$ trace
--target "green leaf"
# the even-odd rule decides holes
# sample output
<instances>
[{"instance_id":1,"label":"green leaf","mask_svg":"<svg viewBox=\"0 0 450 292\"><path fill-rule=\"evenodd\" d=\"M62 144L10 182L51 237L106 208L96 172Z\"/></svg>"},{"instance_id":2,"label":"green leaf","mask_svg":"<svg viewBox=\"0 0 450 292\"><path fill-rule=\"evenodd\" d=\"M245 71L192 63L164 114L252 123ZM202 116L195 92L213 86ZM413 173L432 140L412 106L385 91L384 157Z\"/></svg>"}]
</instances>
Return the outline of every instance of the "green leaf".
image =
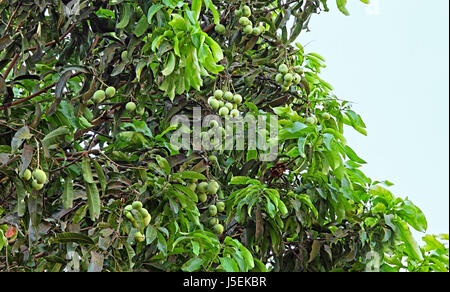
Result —
<instances>
[{"instance_id":1,"label":"green leaf","mask_svg":"<svg viewBox=\"0 0 450 292\"><path fill-rule=\"evenodd\" d=\"M231 258L227 257L221 257L220 260L221 265L226 272L239 272L239 269L236 262Z\"/></svg>"},{"instance_id":2,"label":"green leaf","mask_svg":"<svg viewBox=\"0 0 450 292\"><path fill-rule=\"evenodd\" d=\"M234 176L231 180L229 184L231 185L246 184L247 184L247 183L250 179L249 177L243 176Z\"/></svg>"},{"instance_id":3,"label":"green leaf","mask_svg":"<svg viewBox=\"0 0 450 292\"><path fill-rule=\"evenodd\" d=\"M337 6L338 8L344 15L348 16L350 15L347 9L346 8L347 0L336 0Z\"/></svg>"},{"instance_id":4,"label":"green leaf","mask_svg":"<svg viewBox=\"0 0 450 292\"><path fill-rule=\"evenodd\" d=\"M30 138L34 136L30 133L30 131L29 127L25 126L24 126L17 131L11 141L11 145L12 153L14 153L19 149L22 144L24 140L30 139Z\"/></svg>"},{"instance_id":5,"label":"green leaf","mask_svg":"<svg viewBox=\"0 0 450 292\"><path fill-rule=\"evenodd\" d=\"M116 27L120 29L125 28L128 24L130 20L131 14L131 7L129 4L125 3L122 6L122 10L120 16L121 14L121 19L119 23L118 23Z\"/></svg>"},{"instance_id":6,"label":"green leaf","mask_svg":"<svg viewBox=\"0 0 450 292\"><path fill-rule=\"evenodd\" d=\"M67 127L63 126L64 127L60 127L54 130L45 136L42 142L47 148L57 143L58 143L58 139L59 139L63 136L70 134L70 130Z\"/></svg>"},{"instance_id":7,"label":"green leaf","mask_svg":"<svg viewBox=\"0 0 450 292\"><path fill-rule=\"evenodd\" d=\"M165 68L162 72L163 75L166 76L170 75L174 71L176 62L176 60L175 56L173 52L171 52L170 51L168 60L165 66Z\"/></svg>"},{"instance_id":8,"label":"green leaf","mask_svg":"<svg viewBox=\"0 0 450 292\"><path fill-rule=\"evenodd\" d=\"M191 179L206 180L207 178L203 174L193 171L182 171L184 172L177 173L177 177L178 176L183 179Z\"/></svg>"},{"instance_id":9,"label":"green leaf","mask_svg":"<svg viewBox=\"0 0 450 292\"><path fill-rule=\"evenodd\" d=\"M6 245L7 241L6 237L4 235L3 230L0 229L0 251L2 251L3 247Z\"/></svg>"},{"instance_id":10,"label":"green leaf","mask_svg":"<svg viewBox=\"0 0 450 292\"><path fill-rule=\"evenodd\" d=\"M397 220L396 224L399 230L399 233L401 238L405 244L406 245L407 253L413 258L420 261L423 260L422 254L418 245L411 233L407 223L403 222L404 221Z\"/></svg>"},{"instance_id":11,"label":"green leaf","mask_svg":"<svg viewBox=\"0 0 450 292\"><path fill-rule=\"evenodd\" d=\"M180 191L185 194L189 197L196 203L198 202L198 198L196 194L189 188L185 186L178 184L174 184L173 186Z\"/></svg>"},{"instance_id":12,"label":"green leaf","mask_svg":"<svg viewBox=\"0 0 450 292\"><path fill-rule=\"evenodd\" d=\"M148 20L147 22L147 17L144 15L142 15L142 16L136 25L134 32L134 34L138 37L142 37L140 36L144 35L148 28L149 24Z\"/></svg>"},{"instance_id":13,"label":"green leaf","mask_svg":"<svg viewBox=\"0 0 450 292\"><path fill-rule=\"evenodd\" d=\"M182 265L181 269L185 272L194 272L200 269L204 261L203 259L199 258L193 258L191 259Z\"/></svg>"},{"instance_id":14,"label":"green leaf","mask_svg":"<svg viewBox=\"0 0 450 292\"><path fill-rule=\"evenodd\" d=\"M222 60L224 58L222 49L219 44L218 44L210 37L206 35L205 38L205 42L210 48L213 54L214 58L215 61L218 62Z\"/></svg>"},{"instance_id":15,"label":"green leaf","mask_svg":"<svg viewBox=\"0 0 450 292\"><path fill-rule=\"evenodd\" d=\"M156 158L158 165L164 170L167 175L170 175L171 171L171 169L170 165L167 160L159 155L157 155Z\"/></svg>"},{"instance_id":16,"label":"green leaf","mask_svg":"<svg viewBox=\"0 0 450 292\"><path fill-rule=\"evenodd\" d=\"M253 269L254 267L255 266L253 257L249 250L244 246L241 243L239 247L239 248L246 262L250 269Z\"/></svg>"},{"instance_id":17,"label":"green leaf","mask_svg":"<svg viewBox=\"0 0 450 292\"><path fill-rule=\"evenodd\" d=\"M101 187L103 195L104 193L105 195L107 184L106 177L103 171L103 169L100 165L96 160L91 161L93 162L95 168Z\"/></svg>"},{"instance_id":18,"label":"green leaf","mask_svg":"<svg viewBox=\"0 0 450 292\"><path fill-rule=\"evenodd\" d=\"M192 0L191 10L194 12L195 16L195 20L198 20L201 12L202 4L203 0Z\"/></svg>"},{"instance_id":19,"label":"green leaf","mask_svg":"<svg viewBox=\"0 0 450 292\"><path fill-rule=\"evenodd\" d=\"M148 11L147 18L149 24L151 24L151 21L153 17L160 9L164 7L164 5L160 4L153 4Z\"/></svg>"},{"instance_id":20,"label":"green leaf","mask_svg":"<svg viewBox=\"0 0 450 292\"><path fill-rule=\"evenodd\" d=\"M358 163L362 164L366 164L366 161L361 158L357 155L353 149L348 146L344 146L344 150L347 156L352 160Z\"/></svg>"},{"instance_id":21,"label":"green leaf","mask_svg":"<svg viewBox=\"0 0 450 292\"><path fill-rule=\"evenodd\" d=\"M68 233L61 233L57 234L54 243L69 243L88 244L95 244L95 243L89 236L79 233L70 233L66 232Z\"/></svg>"},{"instance_id":22,"label":"green leaf","mask_svg":"<svg viewBox=\"0 0 450 292\"><path fill-rule=\"evenodd\" d=\"M87 213L88 207L88 205L82 205L75 213L73 219L73 223L77 224L81 222L82 219L84 219Z\"/></svg>"},{"instance_id":23,"label":"green leaf","mask_svg":"<svg viewBox=\"0 0 450 292\"><path fill-rule=\"evenodd\" d=\"M427 235L421 238L427 244L424 246L424 250L427 252L429 252L435 250L445 250L445 245L438 241L435 236L429 235Z\"/></svg>"},{"instance_id":24,"label":"green leaf","mask_svg":"<svg viewBox=\"0 0 450 292\"><path fill-rule=\"evenodd\" d=\"M89 184L93 184L94 182L92 171L90 163L90 159L88 157L84 156L82 159L82 167L83 177L86 183L87 182Z\"/></svg>"},{"instance_id":25,"label":"green leaf","mask_svg":"<svg viewBox=\"0 0 450 292\"><path fill-rule=\"evenodd\" d=\"M86 193L88 198L89 212L91 220L94 221L100 217L101 206L101 202L99 193L96 184L87 183L85 184L86 188Z\"/></svg>"},{"instance_id":26,"label":"green leaf","mask_svg":"<svg viewBox=\"0 0 450 292\"><path fill-rule=\"evenodd\" d=\"M73 207L74 192L73 187L73 183L72 178L70 175L65 178L64 190L62 199L63 205L63 206L65 209L69 209Z\"/></svg>"},{"instance_id":27,"label":"green leaf","mask_svg":"<svg viewBox=\"0 0 450 292\"><path fill-rule=\"evenodd\" d=\"M157 236L157 232L155 228L151 225L148 225L147 229L146 230L146 241L147 245L151 244L156 238Z\"/></svg>"}]
</instances>

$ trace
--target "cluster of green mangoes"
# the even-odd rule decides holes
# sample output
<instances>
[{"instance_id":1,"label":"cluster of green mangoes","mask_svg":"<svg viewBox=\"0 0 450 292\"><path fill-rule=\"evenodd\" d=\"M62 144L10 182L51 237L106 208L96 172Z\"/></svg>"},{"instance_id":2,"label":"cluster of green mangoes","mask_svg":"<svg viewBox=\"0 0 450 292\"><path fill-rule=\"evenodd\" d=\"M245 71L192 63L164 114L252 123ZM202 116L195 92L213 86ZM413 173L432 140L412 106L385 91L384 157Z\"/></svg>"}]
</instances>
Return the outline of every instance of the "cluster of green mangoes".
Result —
<instances>
[{"instance_id":1,"label":"cluster of green mangoes","mask_svg":"<svg viewBox=\"0 0 450 292\"><path fill-rule=\"evenodd\" d=\"M301 74L303 73L303 69L302 67L298 65L293 68L289 68L286 64L282 63L284 64L279 65L278 71L280 72L275 76L275 81L282 86L282 90L286 92L287 91L288 91L293 84L298 85L301 81Z\"/></svg>"},{"instance_id":2,"label":"cluster of green mangoes","mask_svg":"<svg viewBox=\"0 0 450 292\"><path fill-rule=\"evenodd\" d=\"M124 209L124 214L127 219L131 222L134 228L139 229L134 233L134 238L137 242L141 242L145 240L144 230L149 224L151 220L151 216L147 209L143 208L142 202L138 201L134 201L131 205L127 205Z\"/></svg>"},{"instance_id":3,"label":"cluster of green mangoes","mask_svg":"<svg viewBox=\"0 0 450 292\"><path fill-rule=\"evenodd\" d=\"M244 34L258 36L265 32L265 27L262 25L258 25L254 27L252 22L251 22L249 18L252 14L251 9L248 5L244 5L242 8L235 11L235 16L240 17L239 19L239 23L242 27L243 29L242 30Z\"/></svg>"},{"instance_id":4,"label":"cluster of green mangoes","mask_svg":"<svg viewBox=\"0 0 450 292\"><path fill-rule=\"evenodd\" d=\"M215 91L213 96L209 97L208 103L213 109L217 111L220 116L224 117L229 116L235 118L240 115L240 111L238 110L238 106L242 103L243 99L241 95L237 94L233 94L232 92L219 89Z\"/></svg>"},{"instance_id":5,"label":"cluster of green mangoes","mask_svg":"<svg viewBox=\"0 0 450 292\"><path fill-rule=\"evenodd\" d=\"M221 202L218 202L214 205L210 205L207 212L210 217L208 221L208 225L212 228L215 233L219 235L223 233L224 229L224 227L220 222L218 218L218 213L221 213L225 211L225 203L220 201Z\"/></svg>"},{"instance_id":6,"label":"cluster of green mangoes","mask_svg":"<svg viewBox=\"0 0 450 292\"><path fill-rule=\"evenodd\" d=\"M93 100L98 104L99 104L105 100L107 97L108 99L114 97L116 93L116 89L114 87L110 86L105 89L106 90L101 90L101 89L96 91L93 96Z\"/></svg>"},{"instance_id":7,"label":"cluster of green mangoes","mask_svg":"<svg viewBox=\"0 0 450 292\"><path fill-rule=\"evenodd\" d=\"M22 176L22 179L26 181L30 181L32 178L32 186L35 190L39 191L43 189L47 181L47 177L46 173L42 170L41 169L37 169L32 172L28 169L26 169Z\"/></svg>"},{"instance_id":8,"label":"cluster of green mangoes","mask_svg":"<svg viewBox=\"0 0 450 292\"><path fill-rule=\"evenodd\" d=\"M216 195L220 188L219 184L215 181L214 180L207 182L198 182L197 178L190 181L190 183L186 186L194 192L196 192L198 197L199 202L203 203L207 201L208 197L208 195Z\"/></svg>"}]
</instances>

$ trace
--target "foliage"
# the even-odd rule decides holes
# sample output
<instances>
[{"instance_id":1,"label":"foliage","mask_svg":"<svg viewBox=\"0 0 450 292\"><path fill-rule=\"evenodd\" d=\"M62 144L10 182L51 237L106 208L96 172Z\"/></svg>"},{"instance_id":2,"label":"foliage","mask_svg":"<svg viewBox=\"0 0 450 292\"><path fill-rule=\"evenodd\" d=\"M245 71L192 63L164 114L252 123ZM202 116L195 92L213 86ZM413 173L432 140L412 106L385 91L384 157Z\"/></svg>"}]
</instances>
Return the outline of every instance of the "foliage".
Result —
<instances>
[{"instance_id":1,"label":"foliage","mask_svg":"<svg viewBox=\"0 0 450 292\"><path fill-rule=\"evenodd\" d=\"M383 271L448 271L448 248L441 241L448 241L448 235L424 237L425 247L419 247L411 234L410 227L425 233L427 222L420 209L407 199L396 198L388 190L389 182L372 181L360 169L364 162L346 142L343 129L353 129L366 135L365 124L349 103L336 98L330 85L319 77L325 61L320 55L306 51L296 40L314 14L328 10L327 0L283 1L279 0L241 1L195 0L80 1L78 10L64 8L68 1L12 1L0 1L0 252L0 270L25 271L359 271L379 268ZM242 95L244 104L238 110L260 116L277 115L279 120L279 154L276 161L262 162L258 151L188 151L171 146L170 138L176 127L169 126L172 116L192 113L192 108L200 106L204 115L215 112L208 104L208 99L218 87ZM125 218L127 205L139 200L152 217L149 226ZM296 82L280 83L276 80L281 63L300 77ZM218 181L219 189L211 191L204 202L197 188L201 182ZM225 201L225 210L212 217L208 207ZM134 235L140 228L145 234L144 242L136 242ZM337 0L339 10L346 14L345 1ZM45 176L36 175L35 169L44 170ZM246 14L251 24L239 19ZM225 226L223 234L216 224Z\"/></svg>"}]
</instances>

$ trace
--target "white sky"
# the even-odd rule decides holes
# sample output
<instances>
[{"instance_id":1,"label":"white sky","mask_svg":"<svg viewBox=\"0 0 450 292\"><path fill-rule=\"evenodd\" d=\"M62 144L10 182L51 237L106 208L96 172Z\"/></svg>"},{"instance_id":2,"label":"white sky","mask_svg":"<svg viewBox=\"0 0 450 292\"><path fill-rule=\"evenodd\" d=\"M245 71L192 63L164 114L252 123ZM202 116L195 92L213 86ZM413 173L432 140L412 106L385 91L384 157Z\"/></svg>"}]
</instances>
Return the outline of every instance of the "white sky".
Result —
<instances>
[{"instance_id":1,"label":"white sky","mask_svg":"<svg viewBox=\"0 0 450 292\"><path fill-rule=\"evenodd\" d=\"M397 196L410 199L423 210L428 220L428 234L449 233L449 30L449 0L422 1L416 0L373 0L370 8L356 0L348 1L349 17L345 16L338 11L334 0L329 0L331 12L313 16L309 33L302 32L298 39L307 52L315 52L325 57L327 66L321 75L324 80L332 84L338 97L355 102L353 107L362 117L368 128L368 137L363 136L349 128L345 134L351 147L368 163L363 169L368 176L375 180L388 180L396 184L389 189ZM416 233L416 238L420 238L422 234Z\"/></svg>"}]
</instances>

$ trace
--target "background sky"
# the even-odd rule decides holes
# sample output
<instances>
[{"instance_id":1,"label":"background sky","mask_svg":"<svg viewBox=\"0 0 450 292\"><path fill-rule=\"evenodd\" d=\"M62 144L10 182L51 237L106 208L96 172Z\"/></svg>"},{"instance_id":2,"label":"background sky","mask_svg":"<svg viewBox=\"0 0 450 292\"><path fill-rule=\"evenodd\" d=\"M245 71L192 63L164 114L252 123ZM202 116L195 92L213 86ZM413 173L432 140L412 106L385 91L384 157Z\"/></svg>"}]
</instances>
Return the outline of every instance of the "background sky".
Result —
<instances>
[{"instance_id":1,"label":"background sky","mask_svg":"<svg viewBox=\"0 0 450 292\"><path fill-rule=\"evenodd\" d=\"M351 147L369 163L362 169L374 180L388 180L396 184L389 189L397 196L411 199L425 214L428 220L428 234L449 233L449 30L449 0L422 1L418 0L371 0L370 7L356 0L348 1L349 16L342 15L336 7L335 0L330 0L330 12L313 16L309 26L312 32L302 33L297 41L305 46L305 51L318 53L326 59L327 66L322 73L323 79L332 84L338 97L355 102L353 109L361 115L367 126L368 136L364 136L347 127L345 134ZM422 234L416 232L415 237L419 239Z\"/></svg>"}]
</instances>

